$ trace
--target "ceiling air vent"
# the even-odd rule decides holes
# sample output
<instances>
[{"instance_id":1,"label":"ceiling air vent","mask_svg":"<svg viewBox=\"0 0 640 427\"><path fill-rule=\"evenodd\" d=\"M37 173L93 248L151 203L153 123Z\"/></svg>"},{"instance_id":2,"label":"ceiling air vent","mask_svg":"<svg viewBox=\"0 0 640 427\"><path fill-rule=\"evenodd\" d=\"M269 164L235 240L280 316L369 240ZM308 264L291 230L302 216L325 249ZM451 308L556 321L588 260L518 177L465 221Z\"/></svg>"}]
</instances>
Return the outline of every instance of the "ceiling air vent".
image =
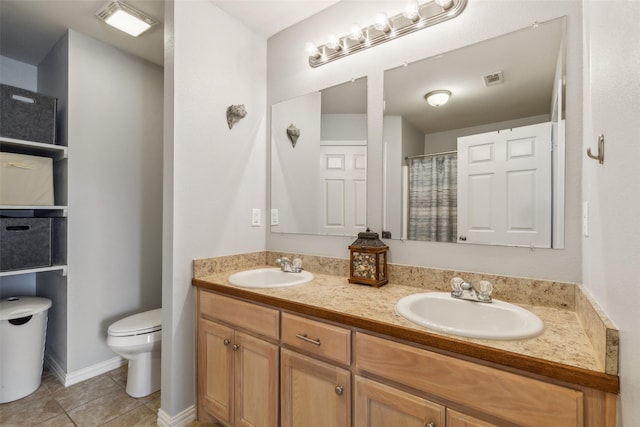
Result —
<instances>
[{"instance_id":1,"label":"ceiling air vent","mask_svg":"<svg viewBox=\"0 0 640 427\"><path fill-rule=\"evenodd\" d=\"M501 84L504 82L502 70L497 72L491 73L483 76L483 80L486 87Z\"/></svg>"}]
</instances>

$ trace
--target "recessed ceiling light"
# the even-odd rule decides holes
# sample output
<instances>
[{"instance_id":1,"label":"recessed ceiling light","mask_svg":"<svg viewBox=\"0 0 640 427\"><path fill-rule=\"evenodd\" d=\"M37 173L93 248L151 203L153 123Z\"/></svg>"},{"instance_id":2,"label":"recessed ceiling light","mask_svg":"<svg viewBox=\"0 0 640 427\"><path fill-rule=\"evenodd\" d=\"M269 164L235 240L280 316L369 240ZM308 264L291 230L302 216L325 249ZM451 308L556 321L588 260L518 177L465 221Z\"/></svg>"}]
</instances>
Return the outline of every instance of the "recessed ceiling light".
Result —
<instances>
[{"instance_id":1,"label":"recessed ceiling light","mask_svg":"<svg viewBox=\"0 0 640 427\"><path fill-rule=\"evenodd\" d=\"M96 12L96 16L109 25L132 36L136 37L148 30L159 23L159 21L128 5L117 0L112 0L105 4L101 9Z\"/></svg>"}]
</instances>

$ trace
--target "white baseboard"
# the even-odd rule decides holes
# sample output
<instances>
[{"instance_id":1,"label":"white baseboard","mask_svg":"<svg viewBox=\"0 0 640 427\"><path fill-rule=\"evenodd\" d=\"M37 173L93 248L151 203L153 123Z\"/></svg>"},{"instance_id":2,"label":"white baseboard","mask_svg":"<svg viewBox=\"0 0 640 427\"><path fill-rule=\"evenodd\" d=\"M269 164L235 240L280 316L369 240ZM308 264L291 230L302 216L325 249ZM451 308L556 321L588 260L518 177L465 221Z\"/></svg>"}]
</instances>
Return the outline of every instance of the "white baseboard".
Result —
<instances>
[{"instance_id":1,"label":"white baseboard","mask_svg":"<svg viewBox=\"0 0 640 427\"><path fill-rule=\"evenodd\" d=\"M51 372L58 380L61 384L65 383L66 372L61 367L57 361L49 354L45 352L44 357L44 363Z\"/></svg>"},{"instance_id":2,"label":"white baseboard","mask_svg":"<svg viewBox=\"0 0 640 427\"><path fill-rule=\"evenodd\" d=\"M60 382L66 387L70 386L118 368L127 363L128 361L118 356L88 367L68 373L64 371L53 357L46 353L45 354L44 361L47 366Z\"/></svg>"},{"instance_id":3,"label":"white baseboard","mask_svg":"<svg viewBox=\"0 0 640 427\"><path fill-rule=\"evenodd\" d=\"M158 411L157 425L160 427L184 427L196 419L196 408L194 404L184 410L173 417L170 416L160 408Z\"/></svg>"}]
</instances>

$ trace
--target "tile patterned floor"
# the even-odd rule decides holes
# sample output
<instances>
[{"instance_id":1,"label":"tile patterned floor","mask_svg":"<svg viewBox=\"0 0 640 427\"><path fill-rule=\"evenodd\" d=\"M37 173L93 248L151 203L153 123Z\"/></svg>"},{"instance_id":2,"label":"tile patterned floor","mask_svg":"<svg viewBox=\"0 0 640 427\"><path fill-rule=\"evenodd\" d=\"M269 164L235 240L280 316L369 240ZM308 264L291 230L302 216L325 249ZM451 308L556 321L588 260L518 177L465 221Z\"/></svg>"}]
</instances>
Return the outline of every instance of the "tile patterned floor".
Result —
<instances>
[{"instance_id":1,"label":"tile patterned floor","mask_svg":"<svg viewBox=\"0 0 640 427\"><path fill-rule=\"evenodd\" d=\"M16 401L0 405L0 427L28 427L32 426L45 427L144 427L157 425L157 412L160 406L160 391L138 400L129 396L125 393L126 377L126 366L66 388L46 369L43 373L41 386L32 394ZM187 427L207 427L209 426L195 421Z\"/></svg>"}]
</instances>

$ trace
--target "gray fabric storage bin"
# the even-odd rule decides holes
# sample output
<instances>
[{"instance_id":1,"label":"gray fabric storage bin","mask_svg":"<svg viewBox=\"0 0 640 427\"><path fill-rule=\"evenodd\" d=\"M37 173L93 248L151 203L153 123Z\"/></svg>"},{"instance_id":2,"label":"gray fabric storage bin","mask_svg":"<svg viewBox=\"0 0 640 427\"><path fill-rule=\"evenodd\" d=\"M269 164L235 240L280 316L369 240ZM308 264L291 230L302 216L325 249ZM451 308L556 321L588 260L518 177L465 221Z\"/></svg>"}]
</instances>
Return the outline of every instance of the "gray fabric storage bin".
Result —
<instances>
[{"instance_id":1,"label":"gray fabric storage bin","mask_svg":"<svg viewBox=\"0 0 640 427\"><path fill-rule=\"evenodd\" d=\"M0 218L0 271L6 271L42 267L46 267L51 265L51 230L52 218Z\"/></svg>"},{"instance_id":2,"label":"gray fabric storage bin","mask_svg":"<svg viewBox=\"0 0 640 427\"><path fill-rule=\"evenodd\" d=\"M44 143L55 144L56 130L57 99L21 88L0 84L0 136L21 140Z\"/></svg>"}]
</instances>

